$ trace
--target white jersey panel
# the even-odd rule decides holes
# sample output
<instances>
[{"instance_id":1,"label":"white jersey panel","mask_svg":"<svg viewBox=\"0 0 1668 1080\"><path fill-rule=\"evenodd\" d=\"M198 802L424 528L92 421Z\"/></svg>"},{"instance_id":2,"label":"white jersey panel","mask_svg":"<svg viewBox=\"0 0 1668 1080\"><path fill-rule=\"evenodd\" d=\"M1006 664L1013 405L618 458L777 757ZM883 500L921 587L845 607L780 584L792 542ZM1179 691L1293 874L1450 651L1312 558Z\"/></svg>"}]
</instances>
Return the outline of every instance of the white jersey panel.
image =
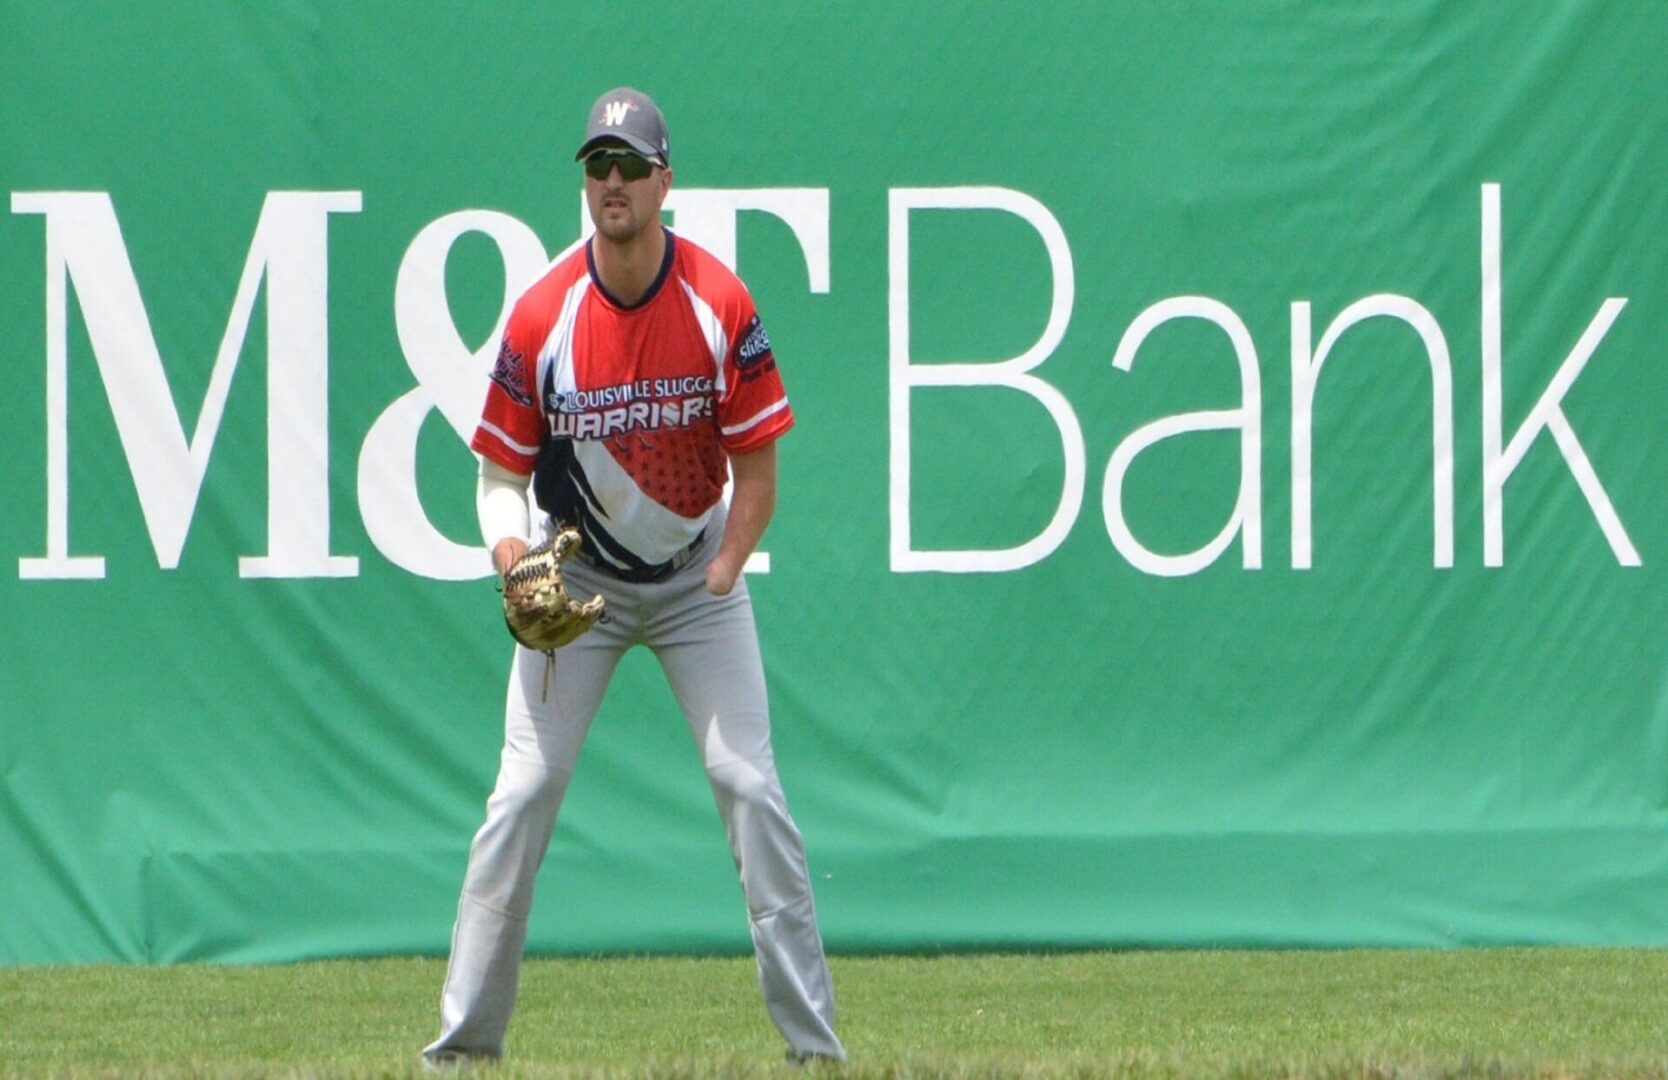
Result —
<instances>
[{"instance_id":1,"label":"white jersey panel","mask_svg":"<svg viewBox=\"0 0 1668 1080\"><path fill-rule=\"evenodd\" d=\"M715 368L715 392L721 398L726 389L725 359L729 348L729 340L721 320L715 310L701 298L687 281L680 281L713 357Z\"/></svg>"},{"instance_id":2,"label":"white jersey panel","mask_svg":"<svg viewBox=\"0 0 1668 1080\"><path fill-rule=\"evenodd\" d=\"M571 393L576 389L573 349L573 328L582 301L591 284L589 277L583 277L574 284L564 296L559 315L539 355L536 373L536 391L541 397L547 385L558 394ZM537 403L542 413L548 402L541 400ZM554 367L554 379L549 377Z\"/></svg>"},{"instance_id":3,"label":"white jersey panel","mask_svg":"<svg viewBox=\"0 0 1668 1080\"><path fill-rule=\"evenodd\" d=\"M665 562L693 543L712 516L711 510L696 519L684 518L647 496L600 441L578 440L573 443L575 461L589 484L600 514L610 527L617 527L629 522L629 536L633 554L649 563ZM623 540L628 531L621 528L618 534ZM608 552L593 552L605 559Z\"/></svg>"}]
</instances>

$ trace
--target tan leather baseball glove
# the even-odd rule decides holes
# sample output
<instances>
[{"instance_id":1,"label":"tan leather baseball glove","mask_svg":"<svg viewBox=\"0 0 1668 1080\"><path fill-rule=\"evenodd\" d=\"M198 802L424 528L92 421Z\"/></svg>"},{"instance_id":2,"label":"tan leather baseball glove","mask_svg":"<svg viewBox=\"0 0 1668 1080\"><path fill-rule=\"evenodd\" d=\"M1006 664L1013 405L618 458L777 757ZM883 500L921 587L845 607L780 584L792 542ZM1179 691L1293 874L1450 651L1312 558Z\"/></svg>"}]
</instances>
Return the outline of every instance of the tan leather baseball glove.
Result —
<instances>
[{"instance_id":1,"label":"tan leather baseball glove","mask_svg":"<svg viewBox=\"0 0 1668 1080\"><path fill-rule=\"evenodd\" d=\"M582 604L571 599L565 589L561 564L579 550L581 539L577 530L562 526L550 540L530 550L513 564L505 576L503 599L506 624L513 637L524 646L538 651L549 652L570 643L592 627L603 613L604 599L600 594Z\"/></svg>"}]
</instances>

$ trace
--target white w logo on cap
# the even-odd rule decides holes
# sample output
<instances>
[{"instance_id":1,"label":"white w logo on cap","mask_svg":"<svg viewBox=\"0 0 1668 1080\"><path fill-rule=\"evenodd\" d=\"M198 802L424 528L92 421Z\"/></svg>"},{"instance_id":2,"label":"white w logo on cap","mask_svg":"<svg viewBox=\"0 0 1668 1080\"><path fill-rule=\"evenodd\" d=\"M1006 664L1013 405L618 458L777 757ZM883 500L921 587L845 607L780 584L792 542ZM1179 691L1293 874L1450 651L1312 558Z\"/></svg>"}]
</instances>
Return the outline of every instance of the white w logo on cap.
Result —
<instances>
[{"instance_id":1,"label":"white w logo on cap","mask_svg":"<svg viewBox=\"0 0 1668 1080\"><path fill-rule=\"evenodd\" d=\"M628 100L620 100L607 103L604 108L603 124L610 127L619 125L625 121L629 112L636 107L635 103Z\"/></svg>"}]
</instances>

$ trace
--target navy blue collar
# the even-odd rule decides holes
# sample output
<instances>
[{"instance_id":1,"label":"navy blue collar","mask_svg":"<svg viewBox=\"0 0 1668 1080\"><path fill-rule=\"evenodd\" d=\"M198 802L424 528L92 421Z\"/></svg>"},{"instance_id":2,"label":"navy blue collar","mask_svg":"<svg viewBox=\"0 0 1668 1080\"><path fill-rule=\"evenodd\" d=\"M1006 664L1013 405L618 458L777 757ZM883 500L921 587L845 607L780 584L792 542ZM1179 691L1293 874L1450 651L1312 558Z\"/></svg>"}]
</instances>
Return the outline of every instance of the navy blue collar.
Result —
<instances>
[{"instance_id":1,"label":"navy blue collar","mask_svg":"<svg viewBox=\"0 0 1668 1080\"><path fill-rule=\"evenodd\" d=\"M634 310L644 307L656 297L670 274L674 259L675 237L670 229L664 229L666 243L662 262L656 277L641 299L632 304L626 304L608 290L598 274L591 241L586 243L586 258L588 271L594 285L610 303L623 310Z\"/></svg>"}]
</instances>

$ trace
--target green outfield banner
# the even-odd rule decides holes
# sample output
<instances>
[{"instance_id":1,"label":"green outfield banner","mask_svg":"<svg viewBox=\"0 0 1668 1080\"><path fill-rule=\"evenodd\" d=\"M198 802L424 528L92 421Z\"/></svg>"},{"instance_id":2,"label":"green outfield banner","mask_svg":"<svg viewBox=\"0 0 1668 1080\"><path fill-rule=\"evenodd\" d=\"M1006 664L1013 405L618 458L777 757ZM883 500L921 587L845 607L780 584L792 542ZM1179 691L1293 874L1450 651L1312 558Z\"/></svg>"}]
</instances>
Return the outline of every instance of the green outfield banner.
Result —
<instances>
[{"instance_id":1,"label":"green outfield banner","mask_svg":"<svg viewBox=\"0 0 1668 1080\"><path fill-rule=\"evenodd\" d=\"M654 95L672 129L671 226L738 267L763 314L799 423L782 444L779 509L749 572L768 672L778 762L808 853L831 951L1063 947L1668 944L1668 5L1616 3L733 4L291 3L8 5L0 13L0 650L0 963L233 961L446 951L469 841L496 772L510 646L475 521L472 434L507 303L586 227L575 151L594 97L625 83ZM535 952L746 951L747 914L695 748L652 655L629 655L593 728L544 867L528 940Z\"/></svg>"}]
</instances>

